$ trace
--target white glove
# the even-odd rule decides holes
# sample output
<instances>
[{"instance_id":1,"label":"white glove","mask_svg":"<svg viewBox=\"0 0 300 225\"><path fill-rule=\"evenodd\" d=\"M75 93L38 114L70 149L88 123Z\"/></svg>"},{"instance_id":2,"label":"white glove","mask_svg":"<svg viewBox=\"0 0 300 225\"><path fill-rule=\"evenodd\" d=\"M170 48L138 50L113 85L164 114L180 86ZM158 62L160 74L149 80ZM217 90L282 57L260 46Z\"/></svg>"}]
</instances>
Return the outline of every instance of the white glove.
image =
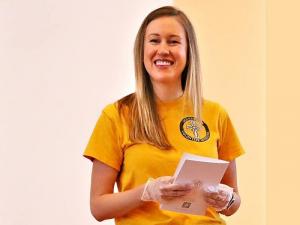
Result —
<instances>
[{"instance_id":1,"label":"white glove","mask_svg":"<svg viewBox=\"0 0 300 225\"><path fill-rule=\"evenodd\" d=\"M203 187L204 200L206 201L208 205L213 207L219 212L227 208L232 202L231 202L233 198L233 188L230 187L224 184L219 184L217 185L208 185Z\"/></svg>"},{"instance_id":2,"label":"white glove","mask_svg":"<svg viewBox=\"0 0 300 225\"><path fill-rule=\"evenodd\" d=\"M143 201L152 201L159 202L163 199L164 200L172 199L178 197L184 196L192 190L194 186L192 183L178 184L173 184L174 178L170 176L164 176L156 179L150 178L147 182L144 188L144 190L141 199Z\"/></svg>"}]
</instances>

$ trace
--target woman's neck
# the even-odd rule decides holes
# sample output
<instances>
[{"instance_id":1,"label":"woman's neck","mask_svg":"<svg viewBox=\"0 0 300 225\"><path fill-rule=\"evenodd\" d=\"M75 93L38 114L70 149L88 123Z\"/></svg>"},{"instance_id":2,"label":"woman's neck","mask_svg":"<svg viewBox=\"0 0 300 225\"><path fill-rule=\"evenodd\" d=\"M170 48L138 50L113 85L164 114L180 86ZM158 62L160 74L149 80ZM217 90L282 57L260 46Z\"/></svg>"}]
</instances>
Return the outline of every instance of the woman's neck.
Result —
<instances>
[{"instance_id":1,"label":"woman's neck","mask_svg":"<svg viewBox=\"0 0 300 225\"><path fill-rule=\"evenodd\" d=\"M175 83L171 85L170 84L162 83L156 84L158 83L154 84L153 85L154 93L157 98L162 101L166 101L165 102L174 100L182 96L183 95L183 91L181 85L181 83Z\"/></svg>"}]
</instances>

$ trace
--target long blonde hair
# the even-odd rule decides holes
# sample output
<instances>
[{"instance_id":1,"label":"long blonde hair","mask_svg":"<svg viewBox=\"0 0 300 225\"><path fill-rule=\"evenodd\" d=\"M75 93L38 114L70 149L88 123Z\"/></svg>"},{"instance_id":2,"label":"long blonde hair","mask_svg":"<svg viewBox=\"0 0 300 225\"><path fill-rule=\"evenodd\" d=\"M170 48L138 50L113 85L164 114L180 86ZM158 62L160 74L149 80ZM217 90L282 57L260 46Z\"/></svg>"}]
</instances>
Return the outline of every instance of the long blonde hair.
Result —
<instances>
[{"instance_id":1,"label":"long blonde hair","mask_svg":"<svg viewBox=\"0 0 300 225\"><path fill-rule=\"evenodd\" d=\"M191 23L185 14L181 11L171 6L165 6L152 11L144 20L137 34L134 47L135 79L136 77L136 92L123 98L118 103L120 113L127 106L128 110L129 132L130 141L151 144L162 149L169 149L171 145L168 140L156 109L153 87L149 76L145 68L143 60L144 56L144 40L147 26L152 21L158 18L168 16L176 18L184 28L186 35L188 45L187 62L181 76L182 89L184 90L185 101L191 103L193 107L193 114L202 125L201 107L202 109L202 94L201 81L200 60L195 32Z\"/></svg>"}]
</instances>

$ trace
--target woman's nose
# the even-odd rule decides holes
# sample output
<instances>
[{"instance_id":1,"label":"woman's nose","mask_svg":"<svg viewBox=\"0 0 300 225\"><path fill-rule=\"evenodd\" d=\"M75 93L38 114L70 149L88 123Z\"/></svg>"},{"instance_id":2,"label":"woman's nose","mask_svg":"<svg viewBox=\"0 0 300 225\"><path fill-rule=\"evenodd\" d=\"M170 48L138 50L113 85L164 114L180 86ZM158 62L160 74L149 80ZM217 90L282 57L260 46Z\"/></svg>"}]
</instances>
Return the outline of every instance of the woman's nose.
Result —
<instances>
[{"instance_id":1,"label":"woman's nose","mask_svg":"<svg viewBox=\"0 0 300 225\"><path fill-rule=\"evenodd\" d=\"M158 48L158 54L161 55L166 55L170 54L170 50L168 45L165 43L161 43Z\"/></svg>"}]
</instances>

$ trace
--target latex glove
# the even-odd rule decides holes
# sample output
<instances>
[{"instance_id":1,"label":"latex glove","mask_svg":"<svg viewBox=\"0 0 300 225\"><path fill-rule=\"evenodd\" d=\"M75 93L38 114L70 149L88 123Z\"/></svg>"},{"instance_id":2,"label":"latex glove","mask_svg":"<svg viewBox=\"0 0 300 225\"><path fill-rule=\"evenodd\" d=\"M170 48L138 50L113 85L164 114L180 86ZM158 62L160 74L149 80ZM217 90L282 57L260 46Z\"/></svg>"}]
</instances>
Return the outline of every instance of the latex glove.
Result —
<instances>
[{"instance_id":1,"label":"latex glove","mask_svg":"<svg viewBox=\"0 0 300 225\"><path fill-rule=\"evenodd\" d=\"M233 196L233 188L230 187L224 184L220 184L216 185L208 185L203 187L203 191L204 199L207 203L208 205L213 207L219 212L227 208Z\"/></svg>"},{"instance_id":2,"label":"latex glove","mask_svg":"<svg viewBox=\"0 0 300 225\"><path fill-rule=\"evenodd\" d=\"M194 185L191 183L177 184L173 184L174 178L170 176L164 176L156 179L150 178L147 182L144 188L144 190L141 199L143 201L152 201L159 202L162 200L167 200L183 196L187 194L193 189Z\"/></svg>"}]
</instances>

